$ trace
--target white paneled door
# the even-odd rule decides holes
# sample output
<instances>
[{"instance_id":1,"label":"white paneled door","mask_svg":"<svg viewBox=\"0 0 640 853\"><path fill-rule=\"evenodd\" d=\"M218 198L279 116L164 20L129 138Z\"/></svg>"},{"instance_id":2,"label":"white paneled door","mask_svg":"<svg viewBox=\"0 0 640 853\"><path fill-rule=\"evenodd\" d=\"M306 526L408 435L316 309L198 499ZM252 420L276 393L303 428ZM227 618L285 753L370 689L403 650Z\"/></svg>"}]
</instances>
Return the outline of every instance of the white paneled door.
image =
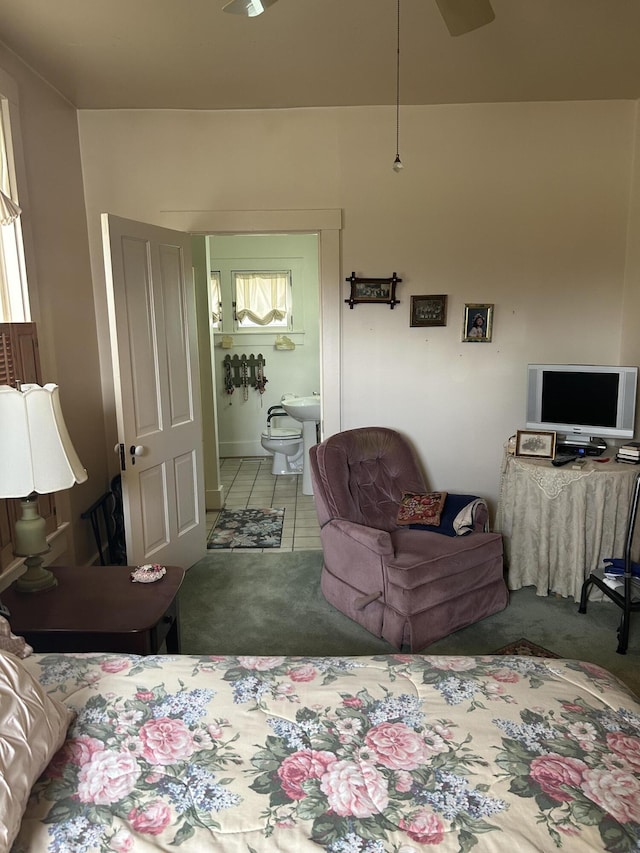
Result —
<instances>
[{"instance_id":1,"label":"white paneled door","mask_svg":"<svg viewBox=\"0 0 640 853\"><path fill-rule=\"evenodd\" d=\"M103 214L102 224L118 435L120 450L127 557L130 564L160 563L188 568L206 553L201 411L198 371L195 302L191 260L191 237L187 234Z\"/></svg>"}]
</instances>

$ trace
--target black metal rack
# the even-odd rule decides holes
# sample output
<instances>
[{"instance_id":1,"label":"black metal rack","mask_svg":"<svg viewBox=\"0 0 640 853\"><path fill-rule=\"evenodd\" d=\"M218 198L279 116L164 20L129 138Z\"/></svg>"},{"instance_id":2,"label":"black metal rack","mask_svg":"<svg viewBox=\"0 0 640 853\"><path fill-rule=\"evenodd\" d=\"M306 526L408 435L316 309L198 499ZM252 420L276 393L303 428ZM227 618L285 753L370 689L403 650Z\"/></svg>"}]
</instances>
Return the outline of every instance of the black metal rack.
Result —
<instances>
[{"instance_id":1,"label":"black metal rack","mask_svg":"<svg viewBox=\"0 0 640 853\"><path fill-rule=\"evenodd\" d=\"M631 612L640 612L640 599L633 601L633 564L631 558L631 551L640 496L640 472L636 477L633 490L625 537L624 572L620 577L623 582L624 588L622 593L608 585L603 578L591 573L583 584L579 608L579 613L586 614L589 592L593 584L597 587L624 612L618 630L618 644L617 653L626 654L628 644L630 616Z\"/></svg>"}]
</instances>

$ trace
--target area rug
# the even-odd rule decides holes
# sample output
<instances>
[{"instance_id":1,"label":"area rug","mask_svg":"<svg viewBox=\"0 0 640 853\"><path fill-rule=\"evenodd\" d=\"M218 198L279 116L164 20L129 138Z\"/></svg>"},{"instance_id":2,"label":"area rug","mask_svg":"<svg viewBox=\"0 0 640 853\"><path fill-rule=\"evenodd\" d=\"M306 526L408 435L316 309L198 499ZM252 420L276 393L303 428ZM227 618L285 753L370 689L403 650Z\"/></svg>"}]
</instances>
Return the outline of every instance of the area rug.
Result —
<instances>
[{"instance_id":1,"label":"area rug","mask_svg":"<svg viewBox=\"0 0 640 853\"><path fill-rule=\"evenodd\" d=\"M532 656L536 657L560 659L560 655L554 653L524 638L522 638L497 650L492 654L499 655Z\"/></svg>"},{"instance_id":2,"label":"area rug","mask_svg":"<svg viewBox=\"0 0 640 853\"><path fill-rule=\"evenodd\" d=\"M252 549L279 548L281 542L285 508L256 508L237 510L222 510L207 543L207 549Z\"/></svg>"}]
</instances>

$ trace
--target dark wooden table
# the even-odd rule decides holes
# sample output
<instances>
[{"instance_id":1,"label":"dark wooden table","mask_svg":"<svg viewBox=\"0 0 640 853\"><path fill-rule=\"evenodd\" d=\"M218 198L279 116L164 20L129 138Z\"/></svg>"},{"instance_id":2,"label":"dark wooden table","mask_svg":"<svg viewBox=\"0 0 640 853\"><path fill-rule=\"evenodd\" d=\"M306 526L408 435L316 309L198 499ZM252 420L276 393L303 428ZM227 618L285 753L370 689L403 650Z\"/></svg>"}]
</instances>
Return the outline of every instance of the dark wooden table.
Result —
<instances>
[{"instance_id":1,"label":"dark wooden table","mask_svg":"<svg viewBox=\"0 0 640 853\"><path fill-rule=\"evenodd\" d=\"M99 652L125 652L144 655L157 654L164 641L168 653L180 653L180 632L178 594L184 575L184 569L167 565L167 572L159 581L145 584L132 582L130 576L135 566L50 567L59 582L55 588L37 593L22 593L11 587L2 593L2 603L9 608L11 629L16 634L24 637L36 652L58 651Z\"/></svg>"}]
</instances>

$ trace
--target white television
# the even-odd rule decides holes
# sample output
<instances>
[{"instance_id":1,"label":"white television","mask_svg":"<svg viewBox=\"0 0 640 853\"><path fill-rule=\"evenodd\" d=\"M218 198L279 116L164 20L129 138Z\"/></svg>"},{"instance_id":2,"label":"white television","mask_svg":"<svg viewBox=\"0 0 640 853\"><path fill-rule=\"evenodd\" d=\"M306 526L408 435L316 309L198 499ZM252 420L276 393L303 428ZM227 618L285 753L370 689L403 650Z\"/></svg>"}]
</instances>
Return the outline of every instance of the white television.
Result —
<instances>
[{"instance_id":1,"label":"white television","mask_svg":"<svg viewBox=\"0 0 640 853\"><path fill-rule=\"evenodd\" d=\"M593 438L630 439L634 436L638 367L630 366L554 364L528 364L526 427L533 430L547 430L559 433L558 439L575 445L588 444Z\"/></svg>"}]
</instances>

